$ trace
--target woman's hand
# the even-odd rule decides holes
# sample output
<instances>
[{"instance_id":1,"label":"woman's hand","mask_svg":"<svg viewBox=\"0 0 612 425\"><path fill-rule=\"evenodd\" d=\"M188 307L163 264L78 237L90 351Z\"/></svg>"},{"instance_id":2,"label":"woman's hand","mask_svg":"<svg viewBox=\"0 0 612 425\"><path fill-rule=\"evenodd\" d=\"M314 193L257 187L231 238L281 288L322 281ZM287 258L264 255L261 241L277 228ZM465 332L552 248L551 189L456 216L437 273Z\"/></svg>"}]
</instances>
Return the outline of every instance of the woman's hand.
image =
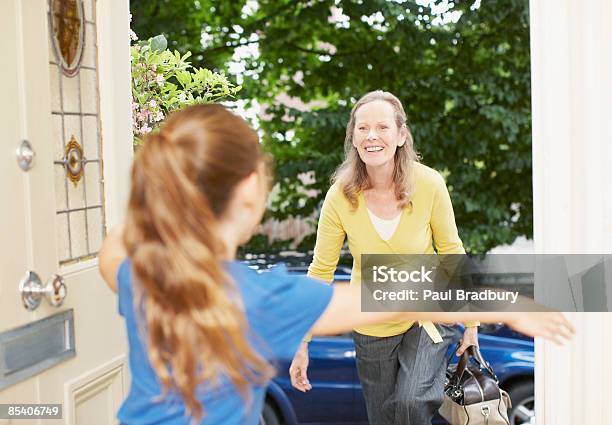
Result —
<instances>
[{"instance_id":1,"label":"woman's hand","mask_svg":"<svg viewBox=\"0 0 612 425\"><path fill-rule=\"evenodd\" d=\"M575 332L575 328L566 318L561 312L529 312L527 313L507 313L511 315L506 321L507 325L513 329L526 335L534 337L542 337L552 341L559 345L571 339Z\"/></svg>"},{"instance_id":2,"label":"woman's hand","mask_svg":"<svg viewBox=\"0 0 612 425\"><path fill-rule=\"evenodd\" d=\"M478 326L472 327L466 327L464 330L463 336L460 342L460 345L456 353L457 356L461 356L466 349L471 346L479 347L478 338Z\"/></svg>"},{"instance_id":3,"label":"woman's hand","mask_svg":"<svg viewBox=\"0 0 612 425\"><path fill-rule=\"evenodd\" d=\"M295 355L289 370L292 386L300 391L304 392L309 391L312 387L309 382L307 376L307 371L309 360L308 347L308 343L302 342Z\"/></svg>"}]
</instances>

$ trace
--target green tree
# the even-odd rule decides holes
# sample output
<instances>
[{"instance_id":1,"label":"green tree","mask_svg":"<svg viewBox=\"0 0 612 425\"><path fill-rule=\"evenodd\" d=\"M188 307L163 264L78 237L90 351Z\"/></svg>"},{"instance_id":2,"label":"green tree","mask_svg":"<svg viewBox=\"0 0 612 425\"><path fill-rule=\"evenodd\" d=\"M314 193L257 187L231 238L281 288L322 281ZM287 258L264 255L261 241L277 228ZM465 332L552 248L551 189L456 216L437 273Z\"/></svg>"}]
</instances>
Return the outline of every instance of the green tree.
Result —
<instances>
[{"instance_id":1,"label":"green tree","mask_svg":"<svg viewBox=\"0 0 612 425\"><path fill-rule=\"evenodd\" d=\"M255 100L266 107L265 119L260 120L264 146L275 156L278 190L270 214L280 219L292 216L309 216L319 205L329 185L329 176L342 159L344 132L352 103L368 90L383 89L396 94L405 106L417 149L424 163L442 172L450 189L460 234L468 251L485 252L499 244L510 243L519 235L532 236L530 74L528 0L487 0L476 6L473 1L434 2L427 7L416 1L366 1L324 0L304 2L281 0L261 0L249 10L245 1L221 2L172 0L132 3L136 31L146 36L162 32L180 43L174 47L202 52L196 57L208 66L224 69L239 46L257 43L259 53L243 59L246 69L242 76L242 98ZM281 92L311 105L305 112L274 101ZM315 171L316 182L306 184L296 176L307 171ZM313 198L305 195L308 189L315 189L319 195ZM313 247L313 235L304 241L304 247Z\"/></svg>"}]
</instances>

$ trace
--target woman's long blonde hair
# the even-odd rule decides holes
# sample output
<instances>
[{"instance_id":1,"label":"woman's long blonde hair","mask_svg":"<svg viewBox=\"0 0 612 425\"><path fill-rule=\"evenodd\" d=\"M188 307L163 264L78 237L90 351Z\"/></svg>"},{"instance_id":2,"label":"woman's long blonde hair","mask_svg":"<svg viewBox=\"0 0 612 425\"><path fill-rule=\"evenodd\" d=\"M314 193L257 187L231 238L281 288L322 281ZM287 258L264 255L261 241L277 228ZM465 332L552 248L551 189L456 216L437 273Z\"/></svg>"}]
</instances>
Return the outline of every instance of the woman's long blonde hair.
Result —
<instances>
[{"instance_id":1,"label":"woman's long blonde hair","mask_svg":"<svg viewBox=\"0 0 612 425\"><path fill-rule=\"evenodd\" d=\"M217 224L227 207L237 184L260 168L263 158L257 135L245 121L219 105L196 105L172 114L159 132L148 135L137 153L132 172L132 181L124 242L132 262L136 286L140 294L137 311L144 314L144 327L148 336L148 352L152 365L162 384L164 395L170 390L176 390L185 401L188 413L198 420L204 415L204 409L196 397L196 389L203 383L213 386L223 378L228 380L247 401L249 397L249 384L265 384L273 374L273 368L250 346L248 326L238 290L223 268L221 256L225 249Z\"/></svg>"},{"instance_id":2,"label":"woman's long blonde hair","mask_svg":"<svg viewBox=\"0 0 612 425\"><path fill-rule=\"evenodd\" d=\"M344 195L355 210L358 205L358 193L371 188L365 164L360 158L357 149L353 146L353 142L356 112L363 105L373 101L379 100L387 102L393 107L396 126L400 129L405 126L407 133L406 143L397 147L394 159L394 167L393 180L396 197L399 203L399 207L403 208L409 205L414 194L414 164L419 161L419 157L415 150L412 136L407 124L407 117L400 100L389 92L378 90L367 93L356 102L352 109L346 131L345 144L345 159L332 176L332 183L338 182L343 191Z\"/></svg>"}]
</instances>

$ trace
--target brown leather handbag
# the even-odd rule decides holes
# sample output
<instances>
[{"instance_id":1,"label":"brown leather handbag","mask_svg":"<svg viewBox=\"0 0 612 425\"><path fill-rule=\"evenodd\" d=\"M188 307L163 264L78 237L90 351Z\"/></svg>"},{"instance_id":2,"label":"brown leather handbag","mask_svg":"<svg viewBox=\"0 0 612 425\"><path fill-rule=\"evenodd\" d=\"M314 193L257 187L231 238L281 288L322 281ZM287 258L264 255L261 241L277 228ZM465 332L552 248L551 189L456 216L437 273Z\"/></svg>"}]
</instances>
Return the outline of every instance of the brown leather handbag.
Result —
<instances>
[{"instance_id":1,"label":"brown leather handbag","mask_svg":"<svg viewBox=\"0 0 612 425\"><path fill-rule=\"evenodd\" d=\"M499 388L499 380L476 346L471 346L462 354L456 367L447 367L447 380L446 378L444 401L438 412L452 425L509 425L507 411L511 406L511 402L507 393ZM447 364L453 359L451 355Z\"/></svg>"}]
</instances>

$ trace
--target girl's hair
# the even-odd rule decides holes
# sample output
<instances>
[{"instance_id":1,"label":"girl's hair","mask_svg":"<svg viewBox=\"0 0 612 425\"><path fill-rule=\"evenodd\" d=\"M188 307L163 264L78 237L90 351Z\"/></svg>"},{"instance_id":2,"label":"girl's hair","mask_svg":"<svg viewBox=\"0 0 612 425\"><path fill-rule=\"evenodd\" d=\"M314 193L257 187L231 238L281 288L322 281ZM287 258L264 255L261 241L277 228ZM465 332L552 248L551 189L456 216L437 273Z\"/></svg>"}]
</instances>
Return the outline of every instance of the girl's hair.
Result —
<instances>
[{"instance_id":1,"label":"girl's hair","mask_svg":"<svg viewBox=\"0 0 612 425\"><path fill-rule=\"evenodd\" d=\"M407 131L407 136L405 144L397 147L394 158L394 167L393 180L396 198L399 202L399 207L403 208L411 204L411 199L414 193L414 164L419 161L419 155L415 152L412 136L407 124L406 114L400 101L397 97L388 92L377 90L368 93L359 99L352 109L346 131L345 144L345 160L337 169L332 177L332 183L338 182L342 188L343 193L354 209L358 206L358 193L371 187L365 164L360 158L357 149L353 146L353 142L356 112L363 105L373 101L379 100L387 102L393 107L395 120L398 129L405 127Z\"/></svg>"},{"instance_id":2,"label":"girl's hair","mask_svg":"<svg viewBox=\"0 0 612 425\"><path fill-rule=\"evenodd\" d=\"M262 169L263 157L256 132L243 120L219 105L197 105L173 113L159 132L149 134L138 151L133 165L131 189L124 242L132 262L140 296L139 301L148 338L148 353L153 367L161 381L164 394L171 390L177 391L185 401L189 413L199 420L205 412L196 395L197 387L204 382L212 387L227 378L245 399L250 400L249 385L266 383L273 374L273 368L250 346L246 318L237 288L223 268L222 257L225 248L217 224L227 208L237 184L252 173Z\"/></svg>"}]
</instances>

